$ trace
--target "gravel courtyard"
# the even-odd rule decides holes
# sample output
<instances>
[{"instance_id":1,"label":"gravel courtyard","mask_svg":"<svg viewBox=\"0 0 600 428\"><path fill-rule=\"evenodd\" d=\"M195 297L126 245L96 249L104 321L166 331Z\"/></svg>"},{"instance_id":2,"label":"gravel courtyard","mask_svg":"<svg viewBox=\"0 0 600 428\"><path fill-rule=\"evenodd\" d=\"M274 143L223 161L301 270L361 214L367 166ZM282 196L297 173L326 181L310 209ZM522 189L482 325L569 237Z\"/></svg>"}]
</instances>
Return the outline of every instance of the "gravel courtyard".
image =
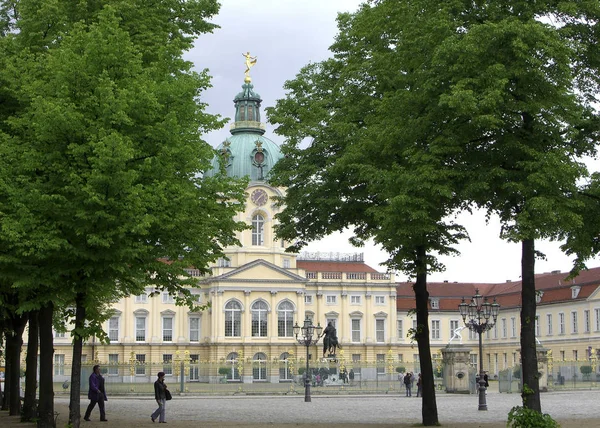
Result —
<instances>
[{"instance_id":1,"label":"gravel courtyard","mask_svg":"<svg viewBox=\"0 0 600 428\"><path fill-rule=\"evenodd\" d=\"M303 395L268 397L245 396L209 397L196 396L178 397L167 403L167 421L171 426L190 427L238 428L243 427L297 427L302 428L320 425L337 428L355 428L369 426L381 428L411 426L421 423L421 400L415 397L409 398L396 395L343 396L315 396L310 403L305 403ZM487 397L488 411L478 411L478 396L440 393L437 397L438 413L441 425L450 428L495 428L506 427L507 414L512 407L521 404L520 394L489 393ZM545 392L542 396L543 411L558 420L563 428L596 428L600 426L600 391ZM108 423L100 423L97 408L92 414L92 422L82 421L82 426L148 427L153 425L149 415L157 407L152 397L110 397L106 404ZM58 427L65 427L68 421L68 401L66 397L58 397L55 402L55 409L58 413ZM9 417L6 412L0 412L0 427L26 427L35 425L20 423L16 417ZM82 399L81 410L82 415L88 402Z\"/></svg>"}]
</instances>

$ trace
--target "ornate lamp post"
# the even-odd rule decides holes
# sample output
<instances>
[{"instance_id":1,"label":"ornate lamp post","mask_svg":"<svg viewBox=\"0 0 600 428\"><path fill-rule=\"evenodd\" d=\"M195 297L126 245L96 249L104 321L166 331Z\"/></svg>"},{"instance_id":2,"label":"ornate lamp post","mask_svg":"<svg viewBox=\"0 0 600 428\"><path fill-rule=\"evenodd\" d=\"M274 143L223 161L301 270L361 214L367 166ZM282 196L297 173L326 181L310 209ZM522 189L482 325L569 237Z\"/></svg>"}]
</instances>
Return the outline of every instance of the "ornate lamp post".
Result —
<instances>
[{"instance_id":1,"label":"ornate lamp post","mask_svg":"<svg viewBox=\"0 0 600 428\"><path fill-rule=\"evenodd\" d=\"M311 402L309 368L309 347L316 344L320 338L323 329L318 322L317 326L313 325L311 321L307 316L302 327L300 327L296 321L296 323L293 328L296 339L298 343L306 347L306 360L305 383L305 402ZM298 337L300 333L302 337Z\"/></svg>"},{"instance_id":2,"label":"ornate lamp post","mask_svg":"<svg viewBox=\"0 0 600 428\"><path fill-rule=\"evenodd\" d=\"M487 406L485 392L486 388L485 385L483 365L482 342L482 333L489 330L495 325L497 318L500 306L494 297L494 303L489 303L486 297L479 294L479 290L476 288L476 294L472 297L471 301L468 305L463 298L459 306L459 310L465 324L470 330L478 333L479 337L479 410L487 410Z\"/></svg>"}]
</instances>

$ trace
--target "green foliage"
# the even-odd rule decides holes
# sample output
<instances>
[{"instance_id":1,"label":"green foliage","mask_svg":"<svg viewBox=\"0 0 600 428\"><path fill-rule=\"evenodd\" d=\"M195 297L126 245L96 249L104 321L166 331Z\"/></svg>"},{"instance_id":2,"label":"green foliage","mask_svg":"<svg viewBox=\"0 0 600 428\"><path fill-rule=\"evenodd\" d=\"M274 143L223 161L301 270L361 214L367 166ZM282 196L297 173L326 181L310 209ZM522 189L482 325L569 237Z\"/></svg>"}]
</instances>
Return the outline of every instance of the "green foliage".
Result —
<instances>
[{"instance_id":1,"label":"green foliage","mask_svg":"<svg viewBox=\"0 0 600 428\"><path fill-rule=\"evenodd\" d=\"M298 374L301 375L305 373L306 368L304 367L299 367L298 370Z\"/></svg>"},{"instance_id":2,"label":"green foliage","mask_svg":"<svg viewBox=\"0 0 600 428\"><path fill-rule=\"evenodd\" d=\"M519 406L515 406L509 411L508 417L507 426L511 428L529 428L533 427L538 428L560 428L560 425L548 414L543 414L534 410Z\"/></svg>"},{"instance_id":3,"label":"green foliage","mask_svg":"<svg viewBox=\"0 0 600 428\"><path fill-rule=\"evenodd\" d=\"M406 371L406 367L402 366L397 366L399 367L395 367L397 368L395 369L397 373L405 373Z\"/></svg>"},{"instance_id":4,"label":"green foliage","mask_svg":"<svg viewBox=\"0 0 600 428\"><path fill-rule=\"evenodd\" d=\"M521 377L521 367L522 366L518 365L513 368L513 377L517 379L520 379Z\"/></svg>"},{"instance_id":5,"label":"green foliage","mask_svg":"<svg viewBox=\"0 0 600 428\"><path fill-rule=\"evenodd\" d=\"M218 372L221 375L225 376L229 376L231 373L231 367L219 367Z\"/></svg>"},{"instance_id":6,"label":"green foliage","mask_svg":"<svg viewBox=\"0 0 600 428\"><path fill-rule=\"evenodd\" d=\"M580 367L580 373L581 371L582 375L587 376L591 375L592 371L593 371L592 366L588 365L584 365Z\"/></svg>"}]
</instances>

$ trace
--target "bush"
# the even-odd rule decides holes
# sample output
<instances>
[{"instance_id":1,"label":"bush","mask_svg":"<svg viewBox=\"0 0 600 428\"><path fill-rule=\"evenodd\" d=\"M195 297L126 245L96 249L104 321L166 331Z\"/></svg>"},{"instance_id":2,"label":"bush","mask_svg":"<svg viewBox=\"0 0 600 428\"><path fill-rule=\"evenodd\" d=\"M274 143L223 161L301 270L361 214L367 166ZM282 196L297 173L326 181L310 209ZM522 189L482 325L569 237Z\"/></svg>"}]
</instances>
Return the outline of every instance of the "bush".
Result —
<instances>
[{"instance_id":1,"label":"bush","mask_svg":"<svg viewBox=\"0 0 600 428\"><path fill-rule=\"evenodd\" d=\"M521 377L521 366L519 365L520 366L516 366L513 371L513 377L517 379L520 379Z\"/></svg>"},{"instance_id":2,"label":"bush","mask_svg":"<svg viewBox=\"0 0 600 428\"><path fill-rule=\"evenodd\" d=\"M526 408L519 406L515 406L509 411L507 426L511 428L528 428L532 427L539 428L560 428L560 425L548 414L543 414L531 409Z\"/></svg>"},{"instance_id":3,"label":"bush","mask_svg":"<svg viewBox=\"0 0 600 428\"><path fill-rule=\"evenodd\" d=\"M586 365L580 367L580 372L585 376L589 376L592 372L592 366Z\"/></svg>"},{"instance_id":4,"label":"bush","mask_svg":"<svg viewBox=\"0 0 600 428\"><path fill-rule=\"evenodd\" d=\"M399 373L404 373L406 372L406 368L403 366L400 366L396 367L396 372Z\"/></svg>"},{"instance_id":5,"label":"bush","mask_svg":"<svg viewBox=\"0 0 600 428\"><path fill-rule=\"evenodd\" d=\"M231 368L229 367L221 367L218 369L218 373L221 375L225 376L229 376L231 372Z\"/></svg>"},{"instance_id":6,"label":"bush","mask_svg":"<svg viewBox=\"0 0 600 428\"><path fill-rule=\"evenodd\" d=\"M299 375L303 375L306 369L304 368L306 367L299 367L298 369L298 373Z\"/></svg>"}]
</instances>

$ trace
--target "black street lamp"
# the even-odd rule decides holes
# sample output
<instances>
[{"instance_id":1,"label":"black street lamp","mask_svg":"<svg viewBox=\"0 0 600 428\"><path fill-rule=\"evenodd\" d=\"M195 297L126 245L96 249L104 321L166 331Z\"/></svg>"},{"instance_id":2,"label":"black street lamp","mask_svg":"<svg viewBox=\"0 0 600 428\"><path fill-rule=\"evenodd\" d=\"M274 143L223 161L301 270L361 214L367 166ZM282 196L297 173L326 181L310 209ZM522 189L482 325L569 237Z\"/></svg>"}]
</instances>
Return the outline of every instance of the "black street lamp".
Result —
<instances>
[{"instance_id":1,"label":"black street lamp","mask_svg":"<svg viewBox=\"0 0 600 428\"><path fill-rule=\"evenodd\" d=\"M296 323L293 328L296 339L298 343L306 347L306 360L305 383L305 402L311 402L309 369L309 347L316 344L321 336L322 329L319 322L317 326L313 325L311 321L307 316L302 327L300 327L296 321ZM301 337L298 336L301 332Z\"/></svg>"},{"instance_id":2,"label":"black street lamp","mask_svg":"<svg viewBox=\"0 0 600 428\"><path fill-rule=\"evenodd\" d=\"M478 410L487 410L487 406L485 392L486 388L485 385L483 365L482 342L482 333L491 329L495 325L497 318L500 306L494 297L494 303L489 303L486 297L479 294L479 290L476 288L476 294L472 298L469 304L465 303L464 296L459 306L459 310L465 324L470 330L478 333L479 337L479 406Z\"/></svg>"}]
</instances>

